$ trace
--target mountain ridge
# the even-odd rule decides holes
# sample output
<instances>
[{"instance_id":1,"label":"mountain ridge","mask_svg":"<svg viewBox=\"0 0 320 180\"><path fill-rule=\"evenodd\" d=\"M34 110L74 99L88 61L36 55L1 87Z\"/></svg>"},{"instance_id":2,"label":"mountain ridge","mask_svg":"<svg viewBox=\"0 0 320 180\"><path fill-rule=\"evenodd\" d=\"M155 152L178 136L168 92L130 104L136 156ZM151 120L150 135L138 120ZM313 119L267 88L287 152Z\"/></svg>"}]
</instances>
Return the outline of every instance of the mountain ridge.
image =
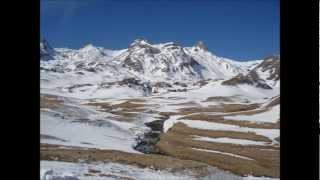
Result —
<instances>
[{"instance_id":1,"label":"mountain ridge","mask_svg":"<svg viewBox=\"0 0 320 180\"><path fill-rule=\"evenodd\" d=\"M235 86L243 84L253 85L253 86L264 89L271 89L278 86L279 78L279 66L271 59L269 63L265 63L266 59L252 61L242 62L216 56L208 50L202 41L197 42L193 47L183 47L179 44L175 42L170 42L154 44L147 40L143 39L138 39L129 44L128 49L116 50L112 50L88 44L79 49L59 48L52 48L44 38L40 43L40 59L41 69L45 76L51 76L55 78L65 78L78 79L75 81L70 81L68 86L72 89L82 87L89 83L91 88L96 87L101 88L108 84L114 84L114 82L141 89L145 92L149 93L154 90L154 87L159 87L167 89L178 84L185 84L189 87L193 84L202 84L205 82L223 80L222 85L230 85ZM237 83L225 83L229 81L234 81ZM258 74L260 78L254 78ZM233 80L238 77L241 80ZM277 66L275 68L270 66Z\"/></svg>"}]
</instances>

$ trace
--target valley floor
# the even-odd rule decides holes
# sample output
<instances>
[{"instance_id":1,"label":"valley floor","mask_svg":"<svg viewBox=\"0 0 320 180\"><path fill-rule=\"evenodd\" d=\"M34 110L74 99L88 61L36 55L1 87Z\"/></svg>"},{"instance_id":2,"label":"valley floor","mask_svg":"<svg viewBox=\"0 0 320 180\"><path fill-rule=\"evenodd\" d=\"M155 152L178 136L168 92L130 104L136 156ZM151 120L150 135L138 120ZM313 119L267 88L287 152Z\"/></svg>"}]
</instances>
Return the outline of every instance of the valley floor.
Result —
<instances>
[{"instance_id":1,"label":"valley floor","mask_svg":"<svg viewBox=\"0 0 320 180\"><path fill-rule=\"evenodd\" d=\"M249 180L279 179L280 171L280 142L279 129L280 123L279 114L280 96L251 97L235 93L226 94L206 93L200 89L188 92L182 92L166 93L144 97L123 97L103 99L78 99L55 94L41 93L41 167L43 180L52 179L105 179L190 179L236 180L240 179Z\"/></svg>"}]
</instances>

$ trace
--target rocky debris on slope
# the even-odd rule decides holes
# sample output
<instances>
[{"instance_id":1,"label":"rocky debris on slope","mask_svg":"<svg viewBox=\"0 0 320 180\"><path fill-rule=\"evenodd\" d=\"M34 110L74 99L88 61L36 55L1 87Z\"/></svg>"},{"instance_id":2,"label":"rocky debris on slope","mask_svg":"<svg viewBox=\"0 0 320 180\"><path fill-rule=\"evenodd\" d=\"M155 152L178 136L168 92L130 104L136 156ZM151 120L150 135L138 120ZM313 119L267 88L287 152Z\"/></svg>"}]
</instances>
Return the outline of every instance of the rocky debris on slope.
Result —
<instances>
[{"instance_id":1,"label":"rocky debris on slope","mask_svg":"<svg viewBox=\"0 0 320 180\"><path fill-rule=\"evenodd\" d=\"M240 74L236 76L235 77L228 80L222 82L222 85L235 85L244 84L253 85L260 88L267 89L273 89L261 79L260 80L256 74L257 73L250 73L247 75Z\"/></svg>"},{"instance_id":2,"label":"rocky debris on slope","mask_svg":"<svg viewBox=\"0 0 320 180\"><path fill-rule=\"evenodd\" d=\"M156 82L153 86L153 87L160 88L171 88L172 86L170 83L166 82Z\"/></svg>"},{"instance_id":3,"label":"rocky debris on slope","mask_svg":"<svg viewBox=\"0 0 320 180\"><path fill-rule=\"evenodd\" d=\"M198 86L201 87L207 85L209 82L210 81L212 80L210 79L206 80L201 80L193 83L194 86Z\"/></svg>"}]
</instances>

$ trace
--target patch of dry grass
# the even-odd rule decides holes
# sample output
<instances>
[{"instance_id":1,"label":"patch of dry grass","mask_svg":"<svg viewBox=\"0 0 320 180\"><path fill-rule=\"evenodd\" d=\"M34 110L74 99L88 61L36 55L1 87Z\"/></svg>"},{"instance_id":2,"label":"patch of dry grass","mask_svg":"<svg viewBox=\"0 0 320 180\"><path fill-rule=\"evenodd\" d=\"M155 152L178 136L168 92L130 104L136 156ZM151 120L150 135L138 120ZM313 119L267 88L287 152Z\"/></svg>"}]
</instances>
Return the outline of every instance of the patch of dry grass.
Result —
<instances>
[{"instance_id":1,"label":"patch of dry grass","mask_svg":"<svg viewBox=\"0 0 320 180\"><path fill-rule=\"evenodd\" d=\"M208 130L192 128L180 122L178 123L177 123L168 131L172 134L178 134L188 137L186 136L192 135L210 137L215 138L219 138L224 137L236 139L243 139L257 141L270 142L272 141L268 138L264 136L258 135L252 132L246 132L228 131Z\"/></svg>"},{"instance_id":2,"label":"patch of dry grass","mask_svg":"<svg viewBox=\"0 0 320 180\"><path fill-rule=\"evenodd\" d=\"M107 102L88 102L90 103L85 103L85 105L97 107L101 109L108 110L112 108L110 108L111 104Z\"/></svg>"},{"instance_id":3,"label":"patch of dry grass","mask_svg":"<svg viewBox=\"0 0 320 180\"><path fill-rule=\"evenodd\" d=\"M197 107L198 105L198 107L201 105L193 101L188 101L190 102L179 103L169 104L169 106L193 106Z\"/></svg>"},{"instance_id":4,"label":"patch of dry grass","mask_svg":"<svg viewBox=\"0 0 320 180\"><path fill-rule=\"evenodd\" d=\"M232 125L236 125L242 127L254 128L269 129L278 129L280 128L280 124L278 123L262 122L258 122L243 120L230 120L224 119L224 117L220 115L209 115L202 113L198 114L195 114L184 116L178 119L198 120L202 120L205 121L218 123Z\"/></svg>"},{"instance_id":5,"label":"patch of dry grass","mask_svg":"<svg viewBox=\"0 0 320 180\"><path fill-rule=\"evenodd\" d=\"M128 121L133 121L135 117L136 118L139 114L137 113L128 112L120 111L116 111L114 112L110 112L115 115L120 116L119 118L115 117L114 119L122 121L126 121L130 120Z\"/></svg>"},{"instance_id":6,"label":"patch of dry grass","mask_svg":"<svg viewBox=\"0 0 320 180\"><path fill-rule=\"evenodd\" d=\"M141 107L142 109L145 105L141 103L135 103L130 101L126 101L118 104L111 104L107 102L96 102L88 103L85 105L96 106L100 108L100 109L107 110L107 111L110 110L119 108L124 109L129 111L133 110L134 111L141 111Z\"/></svg>"},{"instance_id":7,"label":"patch of dry grass","mask_svg":"<svg viewBox=\"0 0 320 180\"><path fill-rule=\"evenodd\" d=\"M251 138L252 134L237 134L229 135L233 132L223 132L207 131L193 129L186 126L181 123L176 123L168 132L161 135L160 140L156 145L161 153L183 159L188 159L206 163L219 168L230 171L239 175L245 175L250 174L257 176L279 177L280 160L279 157L279 147L272 146L246 145L242 145L226 143L219 143L200 141L194 140L190 135L195 135L211 137L224 137L248 139L253 140L258 140L255 138ZM193 148L211 150L229 153L250 158L255 160L249 160L221 154L200 151L192 149Z\"/></svg>"},{"instance_id":8,"label":"patch of dry grass","mask_svg":"<svg viewBox=\"0 0 320 180\"><path fill-rule=\"evenodd\" d=\"M107 102L97 102L87 103L86 105L98 107L98 110L111 113L120 117L116 117L115 119L121 121L133 121L135 117L136 119L141 111L142 112L143 112L147 110L145 107L145 105L140 103L134 103L129 101L125 101L125 102L117 104L111 104Z\"/></svg>"},{"instance_id":9,"label":"patch of dry grass","mask_svg":"<svg viewBox=\"0 0 320 180\"><path fill-rule=\"evenodd\" d=\"M256 109L241 111L236 112L232 112L224 114L224 116L228 116L241 115L254 115L256 114L265 112L269 110L268 108L263 108L265 109Z\"/></svg>"},{"instance_id":10,"label":"patch of dry grass","mask_svg":"<svg viewBox=\"0 0 320 180\"><path fill-rule=\"evenodd\" d=\"M223 151L231 148L224 146L221 144L216 144L216 150L212 147L199 147L194 145L178 144L176 142L168 141L160 141L157 146L163 154L164 154L180 158L181 159L189 159L205 163L236 174L243 176L250 174L256 176L279 177L280 173L279 151L259 151L258 149L249 151L247 154L252 153L252 154L261 156L265 157L263 158L252 160L244 159L232 156L222 154L200 151L189 148L189 147L193 147L212 150L213 149L217 151ZM241 148L236 149L232 149L232 151L238 151L233 154L243 154L245 149ZM270 153L266 156L262 155L267 155L265 154Z\"/></svg>"},{"instance_id":11,"label":"patch of dry grass","mask_svg":"<svg viewBox=\"0 0 320 180\"><path fill-rule=\"evenodd\" d=\"M168 117L174 115L178 115L178 113L176 112L172 112L166 111L168 112L159 112L158 114L162 116L167 116Z\"/></svg>"},{"instance_id":12,"label":"patch of dry grass","mask_svg":"<svg viewBox=\"0 0 320 180\"><path fill-rule=\"evenodd\" d=\"M49 95L40 95L40 108L56 108L62 105L63 101L64 100L59 99L57 96Z\"/></svg>"},{"instance_id":13,"label":"patch of dry grass","mask_svg":"<svg viewBox=\"0 0 320 180\"><path fill-rule=\"evenodd\" d=\"M119 100L123 100L135 103L143 103L147 101L145 99L141 99L140 97L140 99L136 98L132 98L130 99L121 99Z\"/></svg>"},{"instance_id":14,"label":"patch of dry grass","mask_svg":"<svg viewBox=\"0 0 320 180\"><path fill-rule=\"evenodd\" d=\"M253 104L226 104L214 105L210 105L207 107L202 107L199 103L195 106L178 108L175 112L161 112L158 114L163 115L170 115L168 116L177 115L188 115L198 113L214 112L227 113L223 115L225 116L230 115L249 115L259 113L266 111L268 110L266 109L255 109L261 106L260 105L260 104L255 103ZM184 105L178 104L173 104L175 105L179 105L183 106ZM188 103L187 105L192 105L192 103Z\"/></svg>"},{"instance_id":15,"label":"patch of dry grass","mask_svg":"<svg viewBox=\"0 0 320 180\"><path fill-rule=\"evenodd\" d=\"M125 102L117 104L114 104L110 106L114 109L116 108L129 109L135 109L144 107L146 105L139 103L140 104L129 101L125 101Z\"/></svg>"},{"instance_id":16,"label":"patch of dry grass","mask_svg":"<svg viewBox=\"0 0 320 180\"><path fill-rule=\"evenodd\" d=\"M266 106L267 108L275 106L280 104L280 96L275 96L277 97L273 97L271 102Z\"/></svg>"},{"instance_id":17,"label":"patch of dry grass","mask_svg":"<svg viewBox=\"0 0 320 180\"><path fill-rule=\"evenodd\" d=\"M191 107L181 108L177 110L181 113L187 114L203 112L225 112L223 113L234 112L252 110L257 108L261 105L257 104L223 104L219 105L213 105L206 107Z\"/></svg>"},{"instance_id":18,"label":"patch of dry grass","mask_svg":"<svg viewBox=\"0 0 320 180\"><path fill-rule=\"evenodd\" d=\"M150 168L156 170L167 170L173 172L181 172L185 170L189 170L199 177L207 176L208 172L207 169L208 165L200 162L196 162L191 160L183 160L172 157L165 156L161 155L149 154L141 154L129 153L120 151L112 150L106 150L92 149L72 147L62 148L60 146L56 145L41 144L40 159L43 160L55 160L67 162L78 162L79 160L83 160L87 162L110 162L131 165L141 168Z\"/></svg>"}]
</instances>

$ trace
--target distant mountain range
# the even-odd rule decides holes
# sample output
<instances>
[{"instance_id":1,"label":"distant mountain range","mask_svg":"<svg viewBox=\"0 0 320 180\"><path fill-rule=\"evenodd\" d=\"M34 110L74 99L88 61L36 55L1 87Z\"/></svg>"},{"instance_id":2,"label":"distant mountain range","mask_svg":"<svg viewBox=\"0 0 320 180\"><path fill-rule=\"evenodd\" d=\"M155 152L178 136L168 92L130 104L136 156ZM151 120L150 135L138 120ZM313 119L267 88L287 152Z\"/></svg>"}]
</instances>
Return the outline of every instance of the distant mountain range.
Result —
<instances>
[{"instance_id":1,"label":"distant mountain range","mask_svg":"<svg viewBox=\"0 0 320 180\"><path fill-rule=\"evenodd\" d=\"M70 80L68 84L69 88L74 89L81 88L85 92L85 86L91 86L97 88L108 87L114 84L125 84L130 87L137 87L151 92L154 88L162 88L171 87L175 84L184 84L188 86L196 84L206 81L216 81L220 80L222 85L229 86L235 86L245 84L264 89L271 89L279 86L280 80L280 70L279 66L280 60L280 55L274 55L261 60L255 60L242 62L216 56L207 49L204 43L200 41L191 47L183 47L177 43L171 42L157 44L153 44L145 39L138 39L131 43L127 49L117 50L112 50L94 46L89 44L79 49L57 48L52 48L46 40L42 39L40 43L40 52L41 68L42 74L50 74L65 80Z\"/></svg>"}]
</instances>

